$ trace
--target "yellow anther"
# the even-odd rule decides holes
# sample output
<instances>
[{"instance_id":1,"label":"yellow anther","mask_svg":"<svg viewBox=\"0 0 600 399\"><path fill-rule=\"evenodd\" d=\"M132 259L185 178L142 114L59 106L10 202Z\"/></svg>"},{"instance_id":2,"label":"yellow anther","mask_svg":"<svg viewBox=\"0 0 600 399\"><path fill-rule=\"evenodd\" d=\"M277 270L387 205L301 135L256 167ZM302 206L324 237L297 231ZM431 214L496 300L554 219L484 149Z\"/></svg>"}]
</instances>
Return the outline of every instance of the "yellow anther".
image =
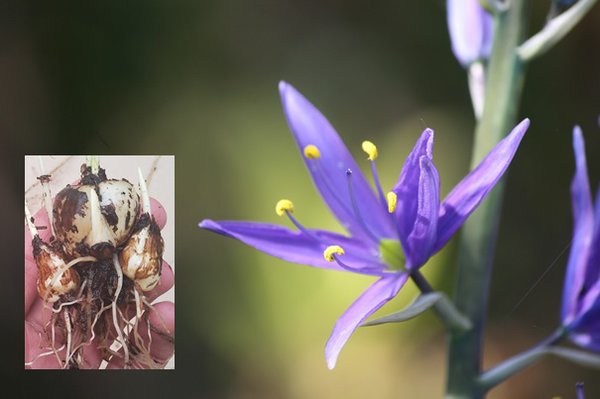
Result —
<instances>
[{"instance_id":1,"label":"yellow anther","mask_svg":"<svg viewBox=\"0 0 600 399\"><path fill-rule=\"evenodd\" d=\"M320 152L318 148L314 145L310 144L310 145L305 146L303 151L306 158L312 159L316 159L320 158Z\"/></svg>"},{"instance_id":2,"label":"yellow anther","mask_svg":"<svg viewBox=\"0 0 600 399\"><path fill-rule=\"evenodd\" d=\"M282 199L277 202L275 209L275 211L278 216L283 216L287 210L288 213L289 212L293 212L294 207L292 202L291 201L286 199Z\"/></svg>"},{"instance_id":3,"label":"yellow anther","mask_svg":"<svg viewBox=\"0 0 600 399\"><path fill-rule=\"evenodd\" d=\"M397 203L397 195L393 192L388 192L386 198L387 196L388 211L389 213L393 213L396 209Z\"/></svg>"},{"instance_id":4,"label":"yellow anther","mask_svg":"<svg viewBox=\"0 0 600 399\"><path fill-rule=\"evenodd\" d=\"M334 255L344 255L345 253L344 249L342 247L335 245L331 245L333 246L328 246L323 253L324 258L329 262L333 262L334 260Z\"/></svg>"},{"instance_id":5,"label":"yellow anther","mask_svg":"<svg viewBox=\"0 0 600 399\"><path fill-rule=\"evenodd\" d=\"M378 157L378 153L377 148L372 142L368 141L363 141L362 144L362 150L366 153L368 154L368 159L372 161L376 159Z\"/></svg>"}]
</instances>

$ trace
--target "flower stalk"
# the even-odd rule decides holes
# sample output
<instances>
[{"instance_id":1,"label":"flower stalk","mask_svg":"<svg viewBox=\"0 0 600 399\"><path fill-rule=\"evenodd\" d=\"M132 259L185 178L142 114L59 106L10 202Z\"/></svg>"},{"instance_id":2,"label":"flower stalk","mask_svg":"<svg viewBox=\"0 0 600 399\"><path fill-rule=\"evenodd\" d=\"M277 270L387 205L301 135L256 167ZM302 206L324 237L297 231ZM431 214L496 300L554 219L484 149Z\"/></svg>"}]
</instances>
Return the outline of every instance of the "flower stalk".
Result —
<instances>
[{"instance_id":1,"label":"flower stalk","mask_svg":"<svg viewBox=\"0 0 600 399\"><path fill-rule=\"evenodd\" d=\"M566 333L565 329L561 327L548 337L530 349L520 353L489 370L481 375L478 381L483 390L486 391L497 385L520 371L536 362L542 357L549 354L549 348L556 344L564 337Z\"/></svg>"},{"instance_id":2,"label":"flower stalk","mask_svg":"<svg viewBox=\"0 0 600 399\"><path fill-rule=\"evenodd\" d=\"M473 323L473 327L466 331L453 330L450 334L447 385L446 398L482 398L484 392L478 382L478 377L481 369L482 349L482 336L487 305L492 264L503 192L503 185L501 181L463 227L459 250L459 265L454 299L457 309ZM510 129L516 119L525 71L523 64L517 53L517 49L523 38L526 13L526 2L522 0L512 0L507 11L495 13L495 28L492 55L489 62L485 103L483 113L477 124L471 163L472 167L476 165L490 149L494 147Z\"/></svg>"}]
</instances>

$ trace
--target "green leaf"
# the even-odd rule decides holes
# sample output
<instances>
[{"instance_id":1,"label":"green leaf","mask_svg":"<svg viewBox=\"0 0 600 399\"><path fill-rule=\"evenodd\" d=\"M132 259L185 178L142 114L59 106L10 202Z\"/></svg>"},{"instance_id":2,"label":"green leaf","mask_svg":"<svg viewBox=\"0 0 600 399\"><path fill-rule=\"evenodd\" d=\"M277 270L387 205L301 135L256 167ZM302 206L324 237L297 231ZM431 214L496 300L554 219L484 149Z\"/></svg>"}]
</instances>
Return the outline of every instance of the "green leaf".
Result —
<instances>
[{"instance_id":1,"label":"green leaf","mask_svg":"<svg viewBox=\"0 0 600 399\"><path fill-rule=\"evenodd\" d=\"M400 311L381 318L363 323L361 326L371 326L389 323L395 323L407 321L421 314L436 304L444 295L444 294L437 292L433 292L431 293L423 294L417 297L414 302L404 309Z\"/></svg>"},{"instance_id":2,"label":"green leaf","mask_svg":"<svg viewBox=\"0 0 600 399\"><path fill-rule=\"evenodd\" d=\"M574 363L582 366L595 368L600 370L600 356L589 352L573 349L561 347L551 347L546 350L549 353L570 361Z\"/></svg>"}]
</instances>

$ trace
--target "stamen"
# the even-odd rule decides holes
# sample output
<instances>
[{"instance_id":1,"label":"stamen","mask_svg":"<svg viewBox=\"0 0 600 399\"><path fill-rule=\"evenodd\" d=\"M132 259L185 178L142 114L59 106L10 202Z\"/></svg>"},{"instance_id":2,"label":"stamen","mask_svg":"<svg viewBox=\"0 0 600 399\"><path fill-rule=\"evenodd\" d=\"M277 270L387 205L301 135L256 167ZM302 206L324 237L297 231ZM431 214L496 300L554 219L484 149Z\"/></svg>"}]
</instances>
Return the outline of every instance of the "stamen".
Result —
<instances>
[{"instance_id":1,"label":"stamen","mask_svg":"<svg viewBox=\"0 0 600 399\"><path fill-rule=\"evenodd\" d=\"M329 262L333 262L335 260L335 256L333 255L344 255L345 253L344 249L341 247L337 245L331 245L326 248L323 253L324 258Z\"/></svg>"},{"instance_id":2,"label":"stamen","mask_svg":"<svg viewBox=\"0 0 600 399\"><path fill-rule=\"evenodd\" d=\"M390 213L394 213L396 209L397 203L397 195L393 192L388 192L387 195L388 212Z\"/></svg>"},{"instance_id":3,"label":"stamen","mask_svg":"<svg viewBox=\"0 0 600 399\"><path fill-rule=\"evenodd\" d=\"M277 215L282 216L286 214L290 220L298 229L300 231L309 237L320 243L323 243L318 237L303 226L292 214L294 208L293 203L289 200L283 199L278 201L276 205L276 211Z\"/></svg>"},{"instance_id":4,"label":"stamen","mask_svg":"<svg viewBox=\"0 0 600 399\"><path fill-rule=\"evenodd\" d=\"M335 261L340 267L346 270L356 273L360 273L365 275L382 276L393 274L388 272L383 271L378 268L354 268L346 264L339 259L339 256L346 254L344 250L341 246L336 245L332 245L327 247L323 253L324 258L329 262Z\"/></svg>"},{"instance_id":5,"label":"stamen","mask_svg":"<svg viewBox=\"0 0 600 399\"><path fill-rule=\"evenodd\" d=\"M348 189L351 200L351 202L356 219L361 225L367 234L375 243L379 243L379 238L371 232L367 225L363 219L358 207L355 196L352 183L352 171L347 168L346 173L348 184Z\"/></svg>"},{"instance_id":6,"label":"stamen","mask_svg":"<svg viewBox=\"0 0 600 399\"><path fill-rule=\"evenodd\" d=\"M285 199L280 199L277 203L275 207L275 211L278 216L282 216L287 212L293 212L294 207L293 203L289 200Z\"/></svg>"},{"instance_id":7,"label":"stamen","mask_svg":"<svg viewBox=\"0 0 600 399\"><path fill-rule=\"evenodd\" d=\"M386 203L385 196L382 189L375 164L375 160L378 156L378 151L376 146L370 141L363 141L362 146L363 151L368 154L368 159L370 162L373 179L381 202L384 206Z\"/></svg>"},{"instance_id":8,"label":"stamen","mask_svg":"<svg viewBox=\"0 0 600 399\"><path fill-rule=\"evenodd\" d=\"M366 141L366 140L362 142L362 149L368 156L368 160L373 161L378 157L378 153L377 148L371 141Z\"/></svg>"},{"instance_id":9,"label":"stamen","mask_svg":"<svg viewBox=\"0 0 600 399\"><path fill-rule=\"evenodd\" d=\"M374 159L370 161L371 165L371 169L374 182L380 199L381 203L385 205L386 201L378 175Z\"/></svg>"},{"instance_id":10,"label":"stamen","mask_svg":"<svg viewBox=\"0 0 600 399\"><path fill-rule=\"evenodd\" d=\"M314 145L310 144L306 146L305 146L303 151L306 158L311 159L316 159L320 158L320 152L318 148Z\"/></svg>"}]
</instances>

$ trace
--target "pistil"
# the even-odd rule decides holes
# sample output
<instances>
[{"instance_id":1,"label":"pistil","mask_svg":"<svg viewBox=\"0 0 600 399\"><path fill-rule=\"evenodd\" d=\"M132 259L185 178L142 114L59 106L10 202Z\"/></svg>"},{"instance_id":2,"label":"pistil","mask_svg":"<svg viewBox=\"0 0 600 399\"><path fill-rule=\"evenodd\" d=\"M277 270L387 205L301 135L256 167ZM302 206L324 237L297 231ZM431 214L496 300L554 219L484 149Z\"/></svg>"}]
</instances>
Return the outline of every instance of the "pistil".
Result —
<instances>
[{"instance_id":1,"label":"pistil","mask_svg":"<svg viewBox=\"0 0 600 399\"><path fill-rule=\"evenodd\" d=\"M375 244L379 243L379 239L376 235L372 233L368 226L363 219L357 204L352 181L352 172L350 169L346 169L346 174L348 185L348 189L354 213L356 219L361 225L368 236L372 239Z\"/></svg>"}]
</instances>

